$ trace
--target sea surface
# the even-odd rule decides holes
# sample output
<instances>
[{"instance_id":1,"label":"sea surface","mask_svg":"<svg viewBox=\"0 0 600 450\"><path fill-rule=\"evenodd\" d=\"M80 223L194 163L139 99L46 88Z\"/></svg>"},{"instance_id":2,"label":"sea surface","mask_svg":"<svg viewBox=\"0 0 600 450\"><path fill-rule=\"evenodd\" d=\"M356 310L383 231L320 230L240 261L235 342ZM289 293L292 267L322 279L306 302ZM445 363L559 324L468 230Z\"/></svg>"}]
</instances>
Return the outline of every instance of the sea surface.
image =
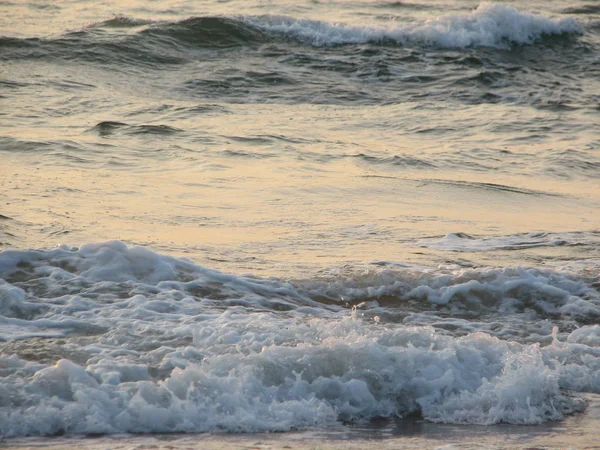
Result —
<instances>
[{"instance_id":1,"label":"sea surface","mask_svg":"<svg viewBox=\"0 0 600 450\"><path fill-rule=\"evenodd\" d=\"M0 446L116 448L201 445L234 448L264 440L273 448L317 445L362 448L376 438L380 447L426 448L446 444L491 448L523 433L544 437L579 436L565 444L581 448L595 444L600 420L600 5L595 1L352 0L94 1L4 0L0 2Z\"/></svg>"}]
</instances>

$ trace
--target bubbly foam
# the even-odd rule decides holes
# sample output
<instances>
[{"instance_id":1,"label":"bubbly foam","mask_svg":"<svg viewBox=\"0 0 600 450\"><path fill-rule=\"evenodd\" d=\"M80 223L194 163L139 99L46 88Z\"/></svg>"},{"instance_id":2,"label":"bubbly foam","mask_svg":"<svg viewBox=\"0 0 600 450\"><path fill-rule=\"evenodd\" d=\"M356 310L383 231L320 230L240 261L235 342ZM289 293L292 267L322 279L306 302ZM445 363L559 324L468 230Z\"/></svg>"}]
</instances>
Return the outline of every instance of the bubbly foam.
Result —
<instances>
[{"instance_id":1,"label":"bubbly foam","mask_svg":"<svg viewBox=\"0 0 600 450\"><path fill-rule=\"evenodd\" d=\"M454 339L440 335L430 328L370 329L354 318L334 322L321 320L280 322L263 317L243 316L227 322L237 338L224 353L214 341L226 338L217 327L198 327L193 345L204 352L203 362L179 360L180 367L173 368L164 379L151 379L148 372L153 366L149 357L147 366L127 364L123 358L82 367L64 358L53 365L27 371L29 363L11 357L2 359L2 368L10 374L0 385L3 401L0 420L7 436L65 433L171 432L231 431L236 432L276 431L331 426L338 420L360 420L419 412L427 419L440 422L489 424L502 422L531 424L560 418L583 407L583 402L561 392L561 375L567 385L572 375L553 356L552 349L512 344L481 334ZM600 387L591 367L575 366L591 383L581 388L598 391ZM274 335L285 324L288 332L277 336L278 342L269 342L254 350L250 344ZM586 354L598 366L600 352ZM168 352L161 361L169 361Z\"/></svg>"},{"instance_id":2,"label":"bubbly foam","mask_svg":"<svg viewBox=\"0 0 600 450\"><path fill-rule=\"evenodd\" d=\"M0 361L0 428L5 436L139 432L257 432L331 427L342 421L358 421L416 413L435 422L488 424L503 423L530 424L559 419L584 407L584 402L565 391L600 392L600 351L597 326L583 326L569 333L546 330L547 344L514 342L477 331L476 321L472 332L451 333L445 328L374 319L372 312L385 313L384 298L401 286L398 275L388 271L341 282L288 283L226 274L140 247L129 247L121 242L113 241L47 251L5 251L0 253L2 338L6 341ZM433 270L417 273L408 267L401 298L423 296L425 316L452 297L443 293L454 285L455 294L488 289L502 298L510 291L515 299L532 288L531 302L552 303L554 297L575 309L585 300L594 307L593 290L581 282L554 272L529 269ZM352 289L365 300L352 311L331 298L332 292L349 294Z\"/></svg>"},{"instance_id":3,"label":"bubbly foam","mask_svg":"<svg viewBox=\"0 0 600 450\"><path fill-rule=\"evenodd\" d=\"M363 44L369 42L392 42L404 45L428 45L448 48L487 47L503 48L510 44L526 45L538 41L545 35L575 34L582 33L582 26L573 17L554 19L521 11L509 6L483 2L469 14L450 14L419 24L392 27L364 26L351 26L343 24L335 24L313 20L301 20L285 17L242 18L245 22L266 32L280 34L316 46L324 46L350 44Z\"/></svg>"},{"instance_id":4,"label":"bubbly foam","mask_svg":"<svg viewBox=\"0 0 600 450\"><path fill-rule=\"evenodd\" d=\"M463 233L450 233L442 238L430 238L419 240L418 245L429 248L446 251L473 251L516 250L540 247L599 245L598 232L565 232L563 233L526 233L503 236L499 236L480 238Z\"/></svg>"}]
</instances>

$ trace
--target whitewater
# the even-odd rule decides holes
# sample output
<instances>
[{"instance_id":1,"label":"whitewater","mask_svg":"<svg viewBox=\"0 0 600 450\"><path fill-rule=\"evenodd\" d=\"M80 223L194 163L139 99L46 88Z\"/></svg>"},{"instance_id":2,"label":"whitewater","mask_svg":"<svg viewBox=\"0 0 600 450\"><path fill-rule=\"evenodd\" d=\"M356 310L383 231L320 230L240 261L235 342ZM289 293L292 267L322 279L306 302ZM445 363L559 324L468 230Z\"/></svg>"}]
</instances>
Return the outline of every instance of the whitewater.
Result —
<instances>
[{"instance_id":1,"label":"whitewater","mask_svg":"<svg viewBox=\"0 0 600 450\"><path fill-rule=\"evenodd\" d=\"M8 448L367 448L588 448L595 445L600 403L600 9L586 1L477 2L465 0L406 2L331 0L324 1L126 2L69 2L0 2L0 446Z\"/></svg>"}]
</instances>

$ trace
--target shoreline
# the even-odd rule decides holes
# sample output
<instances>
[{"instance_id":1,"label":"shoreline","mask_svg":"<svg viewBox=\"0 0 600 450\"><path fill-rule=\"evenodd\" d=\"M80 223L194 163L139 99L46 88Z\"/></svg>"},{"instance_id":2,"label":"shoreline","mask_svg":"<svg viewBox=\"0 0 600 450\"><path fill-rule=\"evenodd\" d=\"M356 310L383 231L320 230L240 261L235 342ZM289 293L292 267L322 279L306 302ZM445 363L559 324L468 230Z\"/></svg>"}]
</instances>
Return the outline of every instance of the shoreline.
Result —
<instances>
[{"instance_id":1,"label":"shoreline","mask_svg":"<svg viewBox=\"0 0 600 450\"><path fill-rule=\"evenodd\" d=\"M383 420L359 425L342 426L338 429L313 431L245 434L146 434L142 435L122 434L93 437L84 436L19 438L0 440L0 448L26 450L42 449L49 450L84 448L90 450L153 449L190 450L243 449L267 450L271 449L324 450L362 449L376 445L380 449L503 449L507 448L514 449L596 449L600 448L598 437L598 427L600 423L600 394L577 394L588 401L585 412L572 415L559 422L549 422L539 425L516 425L504 424L487 426L469 425L436 424L415 418Z\"/></svg>"}]
</instances>

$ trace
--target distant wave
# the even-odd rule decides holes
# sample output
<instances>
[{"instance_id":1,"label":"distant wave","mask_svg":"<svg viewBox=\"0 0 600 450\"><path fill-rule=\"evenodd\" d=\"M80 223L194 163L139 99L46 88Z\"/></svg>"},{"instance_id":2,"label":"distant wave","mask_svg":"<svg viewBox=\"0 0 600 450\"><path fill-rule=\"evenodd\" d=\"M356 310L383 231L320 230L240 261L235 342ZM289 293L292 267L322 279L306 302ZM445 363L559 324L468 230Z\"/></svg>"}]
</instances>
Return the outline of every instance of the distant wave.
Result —
<instances>
[{"instance_id":1,"label":"distant wave","mask_svg":"<svg viewBox=\"0 0 600 450\"><path fill-rule=\"evenodd\" d=\"M583 26L573 17L555 19L520 11L512 7L490 3L482 3L470 13L450 14L423 22L398 26L390 25L386 26L352 25L284 16L264 16L196 17L173 22L143 20L122 16L118 16L55 39L0 37L0 48L10 48L11 52L1 55L3 59L11 58L15 49L27 49L20 57L48 57L58 53L67 58L107 59L97 54L102 52L117 53L128 59L175 63L184 62L176 55L179 50L187 48L222 48L259 45L266 42L285 40L318 47L359 44L427 46L456 49L475 47L505 48L511 45L525 45L543 41L545 37L583 34ZM103 34L98 36L102 29L111 29L116 33L114 39ZM122 28L139 30L122 37L117 30ZM57 44L55 51L47 46Z\"/></svg>"},{"instance_id":2,"label":"distant wave","mask_svg":"<svg viewBox=\"0 0 600 450\"><path fill-rule=\"evenodd\" d=\"M135 126L120 122L110 121L102 121L91 129L102 136L107 136L119 133L135 135L140 134L170 135L181 131L179 129L165 125L139 125Z\"/></svg>"},{"instance_id":3,"label":"distant wave","mask_svg":"<svg viewBox=\"0 0 600 450\"><path fill-rule=\"evenodd\" d=\"M600 299L597 291L583 281L560 272L519 267L502 268L383 272L346 278L308 280L294 284L278 280L227 274L122 242L113 241L51 250L0 251L0 338L11 350L0 355L0 428L5 438L33 435L174 432L257 432L322 428L342 422L415 414L434 422L473 424L537 424L583 410L586 402L564 391L600 393ZM536 327L532 342L514 342L522 324ZM550 321L564 317L570 322L562 334ZM408 316L402 321L386 321L386 316L400 312ZM486 323L485 316L495 312L495 319ZM443 311L453 311L444 321ZM448 329L464 330L454 335Z\"/></svg>"},{"instance_id":4,"label":"distant wave","mask_svg":"<svg viewBox=\"0 0 600 450\"><path fill-rule=\"evenodd\" d=\"M598 237L600 233L594 232L574 232L552 233L526 233L502 236L479 238L463 233L450 233L441 238L430 238L419 240L419 246L440 250L462 252L506 250L519 250L540 247L571 246L594 246L598 244Z\"/></svg>"},{"instance_id":5,"label":"distant wave","mask_svg":"<svg viewBox=\"0 0 600 450\"><path fill-rule=\"evenodd\" d=\"M353 26L311 20L301 20L285 17L247 17L242 20L267 33L280 34L311 45L322 46L369 43L374 42L405 44L417 44L450 48L464 48L477 46L488 47L504 47L508 44L532 44L546 35L575 34L583 33L581 25L573 18L550 19L543 16L519 11L513 7L483 2L473 11L467 14L450 14L419 24L394 27Z\"/></svg>"}]
</instances>

